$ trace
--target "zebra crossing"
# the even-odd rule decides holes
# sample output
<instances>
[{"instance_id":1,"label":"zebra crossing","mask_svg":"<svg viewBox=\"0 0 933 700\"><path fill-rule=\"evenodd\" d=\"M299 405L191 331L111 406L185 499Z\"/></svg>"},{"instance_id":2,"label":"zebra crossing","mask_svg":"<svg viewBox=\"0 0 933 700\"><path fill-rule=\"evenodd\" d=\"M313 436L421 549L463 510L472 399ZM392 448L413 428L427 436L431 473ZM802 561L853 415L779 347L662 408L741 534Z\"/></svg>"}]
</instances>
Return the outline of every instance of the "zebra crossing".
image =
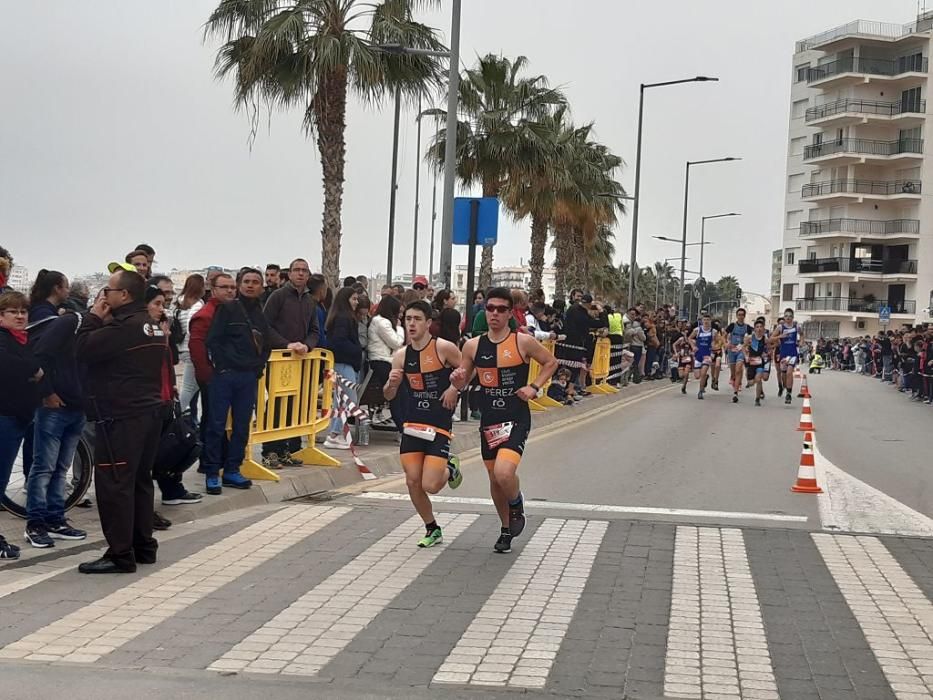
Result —
<instances>
[{"instance_id":1,"label":"zebra crossing","mask_svg":"<svg viewBox=\"0 0 933 700\"><path fill-rule=\"evenodd\" d=\"M503 689L569 694L683 698L735 698L832 697L917 699L933 697L933 570L933 546L929 541L789 531L687 526L572 517L533 518L510 556L490 551L498 523L493 515L462 512L438 515L446 536L444 545L423 551L413 546L422 524L404 509L347 505L295 505L273 509L241 526L234 521L162 544L164 563L121 578L94 579L69 571L35 577L5 594L0 620L0 662L27 662L142 669L179 666L208 673L277 675L313 682L364 681L398 696L413 687Z\"/></svg>"}]
</instances>

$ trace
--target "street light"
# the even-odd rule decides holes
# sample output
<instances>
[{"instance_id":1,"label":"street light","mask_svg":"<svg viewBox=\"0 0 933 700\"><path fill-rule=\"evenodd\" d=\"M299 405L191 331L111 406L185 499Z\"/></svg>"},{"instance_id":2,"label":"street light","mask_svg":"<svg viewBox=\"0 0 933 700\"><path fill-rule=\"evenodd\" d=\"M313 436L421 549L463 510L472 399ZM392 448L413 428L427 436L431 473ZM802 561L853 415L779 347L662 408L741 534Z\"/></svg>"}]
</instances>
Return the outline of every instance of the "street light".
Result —
<instances>
[{"instance_id":1,"label":"street light","mask_svg":"<svg viewBox=\"0 0 933 700\"><path fill-rule=\"evenodd\" d=\"M704 260L703 253L705 249L704 245L705 241L705 224L707 220L714 219L741 216L741 214L733 212L727 213L706 216L702 217L701 226L701 237L700 260L700 276L702 279L703 273L703 264ZM702 308L702 291L701 293L701 306Z\"/></svg>"},{"instance_id":2,"label":"street light","mask_svg":"<svg viewBox=\"0 0 933 700\"><path fill-rule=\"evenodd\" d=\"M683 243L682 239L676 239L668 237L660 236L652 236L652 238L668 242ZM712 242L695 242L693 243L686 243L685 246L701 246L705 245L712 244ZM677 258L671 258L674 259L679 259L679 255Z\"/></svg>"},{"instance_id":3,"label":"street light","mask_svg":"<svg viewBox=\"0 0 933 700\"><path fill-rule=\"evenodd\" d=\"M661 87L693 82L716 82L719 78L704 76L697 76L692 78L645 84L640 84L635 173L635 186L634 195L632 235L630 261L630 269L634 270L636 266L638 225L641 169L644 96L645 90L650 88ZM630 276L628 293L629 305L634 303L635 282L634 276Z\"/></svg>"},{"instance_id":4,"label":"street light","mask_svg":"<svg viewBox=\"0 0 933 700\"><path fill-rule=\"evenodd\" d=\"M727 157L697 161L687 161L685 171L684 203L683 218L682 245L682 259L685 259L685 254L687 234L687 224L689 193L689 183L690 167L694 165L698 165L725 162L739 161L741 158L729 156ZM684 274L682 268L681 275L681 295L683 294Z\"/></svg>"},{"instance_id":5,"label":"street light","mask_svg":"<svg viewBox=\"0 0 933 700\"><path fill-rule=\"evenodd\" d=\"M386 284L392 284L396 210L396 199L398 184L398 158L401 104L401 87L398 83L395 88L394 103L394 118L390 194L386 274ZM452 55L448 52L408 47L397 44L382 44L371 46L374 50L393 55L439 57L447 57ZM417 240L417 209L415 219L415 235ZM420 144L420 107L418 124Z\"/></svg>"}]
</instances>

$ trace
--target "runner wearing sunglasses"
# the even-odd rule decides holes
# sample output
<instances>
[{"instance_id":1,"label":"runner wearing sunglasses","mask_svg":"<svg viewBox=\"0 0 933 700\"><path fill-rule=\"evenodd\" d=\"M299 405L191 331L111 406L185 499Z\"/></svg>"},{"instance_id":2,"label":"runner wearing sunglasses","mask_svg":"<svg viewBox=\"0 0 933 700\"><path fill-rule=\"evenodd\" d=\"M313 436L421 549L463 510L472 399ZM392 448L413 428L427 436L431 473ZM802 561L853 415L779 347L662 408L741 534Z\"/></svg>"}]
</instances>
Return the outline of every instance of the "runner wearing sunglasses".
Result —
<instances>
[{"instance_id":1,"label":"runner wearing sunglasses","mask_svg":"<svg viewBox=\"0 0 933 700\"><path fill-rule=\"evenodd\" d=\"M489 329L485 334L469 339L462 349L461 366L452 372L450 379L452 384L462 391L476 373L480 382L479 399L481 410L481 452L490 480L490 491L502 524L500 535L494 547L496 552L510 553L512 538L521 534L525 524L523 496L520 490L517 469L532 425L528 401L535 398L557 369L557 360L532 335L510 331L508 323L512 315L512 298L509 289L495 287L487 294L485 309ZM541 367L534 383L529 383L529 363L533 358Z\"/></svg>"}]
</instances>

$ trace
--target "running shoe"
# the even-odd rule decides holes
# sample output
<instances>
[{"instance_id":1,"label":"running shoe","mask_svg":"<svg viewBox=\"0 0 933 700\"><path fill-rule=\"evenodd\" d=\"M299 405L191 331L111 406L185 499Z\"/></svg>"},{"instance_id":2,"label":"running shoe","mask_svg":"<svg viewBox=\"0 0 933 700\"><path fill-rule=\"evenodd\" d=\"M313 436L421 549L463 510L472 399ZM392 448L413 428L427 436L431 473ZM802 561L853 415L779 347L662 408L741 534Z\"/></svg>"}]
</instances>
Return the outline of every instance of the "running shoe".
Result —
<instances>
[{"instance_id":1,"label":"running shoe","mask_svg":"<svg viewBox=\"0 0 933 700\"><path fill-rule=\"evenodd\" d=\"M755 406L761 406L761 399L757 397L756 396L755 402Z\"/></svg>"},{"instance_id":2,"label":"running shoe","mask_svg":"<svg viewBox=\"0 0 933 700\"><path fill-rule=\"evenodd\" d=\"M0 535L0 560L14 560L20 558L20 548L17 546L9 543Z\"/></svg>"},{"instance_id":3,"label":"running shoe","mask_svg":"<svg viewBox=\"0 0 933 700\"><path fill-rule=\"evenodd\" d=\"M163 506L170 506L201 503L202 499L201 494L186 491L181 495L167 499L163 498L161 502Z\"/></svg>"},{"instance_id":4,"label":"running shoe","mask_svg":"<svg viewBox=\"0 0 933 700\"><path fill-rule=\"evenodd\" d=\"M288 451L278 456L279 461L280 465L287 466L302 466L304 463L300 460L295 458Z\"/></svg>"},{"instance_id":5,"label":"running shoe","mask_svg":"<svg viewBox=\"0 0 933 700\"><path fill-rule=\"evenodd\" d=\"M778 397L780 397L783 395L784 391L784 387L782 386L779 387Z\"/></svg>"},{"instance_id":6,"label":"running shoe","mask_svg":"<svg viewBox=\"0 0 933 700\"><path fill-rule=\"evenodd\" d=\"M222 486L220 477L216 475L206 477L206 491L208 495L222 495Z\"/></svg>"},{"instance_id":7,"label":"running shoe","mask_svg":"<svg viewBox=\"0 0 933 700\"><path fill-rule=\"evenodd\" d=\"M494 551L498 553L507 553L511 552L511 542L513 537L511 534L502 532L494 546Z\"/></svg>"},{"instance_id":8,"label":"running shoe","mask_svg":"<svg viewBox=\"0 0 933 700\"><path fill-rule=\"evenodd\" d=\"M276 453L271 453L262 457L262 466L268 469L278 470L282 468L279 457Z\"/></svg>"},{"instance_id":9,"label":"running shoe","mask_svg":"<svg viewBox=\"0 0 933 700\"><path fill-rule=\"evenodd\" d=\"M223 474L222 481L223 486L227 486L239 489L247 489L251 488L252 484L251 480L247 479L237 472Z\"/></svg>"},{"instance_id":10,"label":"running shoe","mask_svg":"<svg viewBox=\"0 0 933 700\"><path fill-rule=\"evenodd\" d=\"M734 393L732 400L733 403L737 403L739 402L739 398L737 394L738 393Z\"/></svg>"},{"instance_id":11,"label":"running shoe","mask_svg":"<svg viewBox=\"0 0 933 700\"><path fill-rule=\"evenodd\" d=\"M324 447L328 449L350 450L350 443L341 435L329 435L324 442Z\"/></svg>"},{"instance_id":12,"label":"running shoe","mask_svg":"<svg viewBox=\"0 0 933 700\"><path fill-rule=\"evenodd\" d=\"M66 521L62 521L61 523L49 524L46 525L46 530L49 536L54 539L69 540L77 541L86 539L87 535L85 531L73 527Z\"/></svg>"},{"instance_id":13,"label":"running shoe","mask_svg":"<svg viewBox=\"0 0 933 700\"><path fill-rule=\"evenodd\" d=\"M719 391L719 385L718 380L714 380L712 383L712 389L715 391Z\"/></svg>"},{"instance_id":14,"label":"running shoe","mask_svg":"<svg viewBox=\"0 0 933 700\"><path fill-rule=\"evenodd\" d=\"M441 529L437 527L420 539L416 545L420 548L429 548L435 545L443 542L443 537Z\"/></svg>"},{"instance_id":15,"label":"running shoe","mask_svg":"<svg viewBox=\"0 0 933 700\"><path fill-rule=\"evenodd\" d=\"M55 546L55 542L49 535L43 524L35 524L31 525L27 525L24 535L27 542L35 548L49 548Z\"/></svg>"},{"instance_id":16,"label":"running shoe","mask_svg":"<svg viewBox=\"0 0 933 700\"><path fill-rule=\"evenodd\" d=\"M700 400L704 400L704 396L705 390L701 389L702 390L699 390L697 398Z\"/></svg>"},{"instance_id":17,"label":"running shoe","mask_svg":"<svg viewBox=\"0 0 933 700\"><path fill-rule=\"evenodd\" d=\"M159 531L164 531L169 529L172 525L171 521L165 518L159 513L155 510L153 513L153 529Z\"/></svg>"},{"instance_id":18,"label":"running shoe","mask_svg":"<svg viewBox=\"0 0 933 700\"><path fill-rule=\"evenodd\" d=\"M686 394L686 384L682 385L682 394Z\"/></svg>"},{"instance_id":19,"label":"running shoe","mask_svg":"<svg viewBox=\"0 0 933 700\"><path fill-rule=\"evenodd\" d=\"M785 404L789 406L792 402L792 396L789 391L785 396Z\"/></svg>"},{"instance_id":20,"label":"running shoe","mask_svg":"<svg viewBox=\"0 0 933 700\"><path fill-rule=\"evenodd\" d=\"M462 484L463 478L460 468L460 462L459 457L455 455L451 455L448 459L448 469L450 473L448 483L451 489L456 489Z\"/></svg>"},{"instance_id":21,"label":"running shoe","mask_svg":"<svg viewBox=\"0 0 933 700\"><path fill-rule=\"evenodd\" d=\"M518 503L514 504L509 503L509 530L512 537L518 537L522 532L525 526L524 503L521 491L518 497Z\"/></svg>"}]
</instances>

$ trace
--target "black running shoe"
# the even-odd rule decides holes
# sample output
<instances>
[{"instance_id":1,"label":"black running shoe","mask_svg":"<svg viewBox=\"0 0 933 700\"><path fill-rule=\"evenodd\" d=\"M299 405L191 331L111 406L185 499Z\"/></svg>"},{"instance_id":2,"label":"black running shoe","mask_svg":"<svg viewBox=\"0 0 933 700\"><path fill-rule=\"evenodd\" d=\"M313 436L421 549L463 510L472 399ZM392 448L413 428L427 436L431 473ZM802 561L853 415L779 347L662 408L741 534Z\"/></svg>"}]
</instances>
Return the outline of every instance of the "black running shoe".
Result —
<instances>
[{"instance_id":1,"label":"black running shoe","mask_svg":"<svg viewBox=\"0 0 933 700\"><path fill-rule=\"evenodd\" d=\"M519 498L519 503L515 505L510 504L509 511L509 530L512 537L518 537L522 532L525 526L525 521L523 496L520 491Z\"/></svg>"},{"instance_id":2,"label":"black running shoe","mask_svg":"<svg viewBox=\"0 0 933 700\"><path fill-rule=\"evenodd\" d=\"M778 397L780 397L783 395L784 391L784 387L782 386L779 387Z\"/></svg>"},{"instance_id":3,"label":"black running shoe","mask_svg":"<svg viewBox=\"0 0 933 700\"><path fill-rule=\"evenodd\" d=\"M77 541L87 539L87 532L73 527L66 520L59 523L46 525L46 530L49 536L54 539L69 540Z\"/></svg>"},{"instance_id":4,"label":"black running shoe","mask_svg":"<svg viewBox=\"0 0 933 700\"><path fill-rule=\"evenodd\" d=\"M513 536L510 534L502 532L494 546L494 551L498 553L507 553L511 552L511 543Z\"/></svg>"},{"instance_id":5,"label":"black running shoe","mask_svg":"<svg viewBox=\"0 0 933 700\"><path fill-rule=\"evenodd\" d=\"M739 402L739 398L737 394L734 393L732 400L733 403L737 403Z\"/></svg>"},{"instance_id":6,"label":"black running shoe","mask_svg":"<svg viewBox=\"0 0 933 700\"><path fill-rule=\"evenodd\" d=\"M712 389L715 391L719 391L719 385L718 380L714 380L712 383Z\"/></svg>"},{"instance_id":7,"label":"black running shoe","mask_svg":"<svg viewBox=\"0 0 933 700\"><path fill-rule=\"evenodd\" d=\"M786 405L790 405L792 401L792 395L788 391L785 396L785 403Z\"/></svg>"},{"instance_id":8,"label":"black running shoe","mask_svg":"<svg viewBox=\"0 0 933 700\"><path fill-rule=\"evenodd\" d=\"M169 529L172 525L171 521L165 518L158 512L153 512L153 529L159 531L164 531Z\"/></svg>"},{"instance_id":9,"label":"black running shoe","mask_svg":"<svg viewBox=\"0 0 933 700\"><path fill-rule=\"evenodd\" d=\"M756 397L755 402L755 406L761 406L761 399Z\"/></svg>"},{"instance_id":10,"label":"black running shoe","mask_svg":"<svg viewBox=\"0 0 933 700\"><path fill-rule=\"evenodd\" d=\"M26 541L35 548L50 548L55 546L55 542L49 535L44 524L31 524L26 527L24 534Z\"/></svg>"}]
</instances>

